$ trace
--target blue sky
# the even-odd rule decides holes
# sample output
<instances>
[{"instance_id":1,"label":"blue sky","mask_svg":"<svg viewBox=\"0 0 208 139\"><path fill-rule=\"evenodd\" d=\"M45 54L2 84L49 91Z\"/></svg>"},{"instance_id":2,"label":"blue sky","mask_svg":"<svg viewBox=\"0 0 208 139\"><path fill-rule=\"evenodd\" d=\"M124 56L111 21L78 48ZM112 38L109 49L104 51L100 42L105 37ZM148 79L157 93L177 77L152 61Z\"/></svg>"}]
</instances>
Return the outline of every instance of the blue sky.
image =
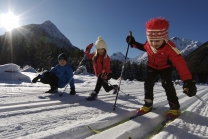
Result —
<instances>
[{"instance_id":1,"label":"blue sky","mask_svg":"<svg viewBox=\"0 0 208 139\"><path fill-rule=\"evenodd\" d=\"M145 24L149 19L160 16L166 18L170 21L169 36L170 38L175 37L190 39L204 43L204 42L208 41L208 20L207 16L208 10L207 6L208 4L208 0L131 0L0 0L0 14L5 14L9 11L12 11L14 15L19 16L19 26L30 24L40 24L48 20L55 24L60 31L70 40L73 45L83 49L90 43L95 43L98 36L102 36L106 42L108 49L108 54L111 55L116 52L121 52L125 55L128 44L124 41L130 30L137 41L143 43L146 41ZM141 51L130 48L128 53L128 57L133 58L139 55ZM0 35L3 35L6 31L4 27L0 27ZM92 50L96 50L94 46Z\"/></svg>"}]
</instances>

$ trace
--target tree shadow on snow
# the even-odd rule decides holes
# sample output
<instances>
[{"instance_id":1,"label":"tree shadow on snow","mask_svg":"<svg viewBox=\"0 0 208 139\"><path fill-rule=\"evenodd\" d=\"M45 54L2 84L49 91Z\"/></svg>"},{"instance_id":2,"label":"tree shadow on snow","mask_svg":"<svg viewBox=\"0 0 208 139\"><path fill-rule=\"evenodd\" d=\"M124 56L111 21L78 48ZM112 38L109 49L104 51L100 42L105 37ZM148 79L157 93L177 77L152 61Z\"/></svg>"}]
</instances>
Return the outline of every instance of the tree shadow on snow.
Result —
<instances>
[{"instance_id":1,"label":"tree shadow on snow","mask_svg":"<svg viewBox=\"0 0 208 139\"><path fill-rule=\"evenodd\" d=\"M118 114L125 113L129 113L129 111L124 109L130 108L131 109L136 109L135 107L127 106L120 104L119 103L120 100L125 101L127 101L133 103L137 105L142 105L138 102L133 100L137 98L134 96L122 96L124 95L118 96L117 104L114 112L113 108L114 104L116 96L117 95L112 96L111 97L109 93L100 93L98 96L98 100L92 101L88 101L84 98L86 98L86 94L85 97L83 94L85 93L89 94L90 90L86 90L88 91L82 91L78 93L75 95L69 95L69 92L59 92L54 94L50 94L42 96L38 96L38 98L43 99L49 99L54 101L56 100L60 101L61 104L77 104L82 105L86 107L93 107L98 109L102 111L108 112L112 112ZM60 94L63 94L61 97Z\"/></svg>"},{"instance_id":2,"label":"tree shadow on snow","mask_svg":"<svg viewBox=\"0 0 208 139\"><path fill-rule=\"evenodd\" d=\"M194 128L194 133L196 133L197 134L190 133L192 132L186 132L192 130L193 126L194 125L202 127L202 128L205 127L207 128L208 126L208 122L204 122L207 121L207 117L199 115L199 114L195 112L185 111L183 114L176 119L182 120L182 122L174 122L176 123L169 125L166 129L167 134L170 130L172 132L169 134L174 134L174 131L177 137L189 138L200 139L204 136L206 136L206 130L208 129L201 130L201 128L195 129ZM167 136L169 136L168 133ZM200 136L201 135L203 136ZM165 136L164 137L165 139Z\"/></svg>"}]
</instances>

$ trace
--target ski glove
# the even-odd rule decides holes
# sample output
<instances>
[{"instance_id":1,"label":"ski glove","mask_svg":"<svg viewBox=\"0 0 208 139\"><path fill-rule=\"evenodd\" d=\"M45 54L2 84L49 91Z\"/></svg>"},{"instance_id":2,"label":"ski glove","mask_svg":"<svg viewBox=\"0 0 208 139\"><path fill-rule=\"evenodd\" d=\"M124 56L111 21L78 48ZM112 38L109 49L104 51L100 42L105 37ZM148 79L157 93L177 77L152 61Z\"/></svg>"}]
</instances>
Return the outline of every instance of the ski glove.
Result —
<instances>
[{"instance_id":1,"label":"ski glove","mask_svg":"<svg viewBox=\"0 0 208 139\"><path fill-rule=\"evenodd\" d=\"M111 77L111 73L108 73L104 70L103 69L101 76L101 78L105 81L109 80Z\"/></svg>"},{"instance_id":2,"label":"ski glove","mask_svg":"<svg viewBox=\"0 0 208 139\"><path fill-rule=\"evenodd\" d=\"M183 86L183 91L184 89L183 94L184 92L187 96L191 97L196 95L197 89L195 85L195 81L194 81L190 79L191 80L185 80Z\"/></svg>"},{"instance_id":3,"label":"ski glove","mask_svg":"<svg viewBox=\"0 0 208 139\"><path fill-rule=\"evenodd\" d=\"M92 43L88 45L85 50L85 53L90 53L91 48L92 50L93 44L94 43Z\"/></svg>"},{"instance_id":4,"label":"ski glove","mask_svg":"<svg viewBox=\"0 0 208 139\"><path fill-rule=\"evenodd\" d=\"M107 80L108 78L108 72L107 74L106 72L102 74L101 77L103 80Z\"/></svg>"},{"instance_id":5,"label":"ski glove","mask_svg":"<svg viewBox=\"0 0 208 139\"><path fill-rule=\"evenodd\" d=\"M133 49L133 46L132 46L135 42L135 40L133 36L127 36L126 41Z\"/></svg>"}]
</instances>

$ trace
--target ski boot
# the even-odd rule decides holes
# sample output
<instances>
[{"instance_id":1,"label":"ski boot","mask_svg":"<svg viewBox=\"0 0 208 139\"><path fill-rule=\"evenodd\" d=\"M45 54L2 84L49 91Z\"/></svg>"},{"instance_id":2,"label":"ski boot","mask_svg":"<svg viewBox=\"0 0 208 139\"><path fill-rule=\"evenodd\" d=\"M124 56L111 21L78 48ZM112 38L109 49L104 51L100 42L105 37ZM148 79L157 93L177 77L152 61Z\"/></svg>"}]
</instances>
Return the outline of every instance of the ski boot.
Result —
<instances>
[{"instance_id":1,"label":"ski boot","mask_svg":"<svg viewBox=\"0 0 208 139\"><path fill-rule=\"evenodd\" d=\"M75 95L76 93L74 86L73 88L72 86L70 93L70 95Z\"/></svg>"},{"instance_id":2,"label":"ski boot","mask_svg":"<svg viewBox=\"0 0 208 139\"><path fill-rule=\"evenodd\" d=\"M49 90L44 93L57 93L58 92L58 88L56 87L57 88L52 88Z\"/></svg>"},{"instance_id":3,"label":"ski boot","mask_svg":"<svg viewBox=\"0 0 208 139\"><path fill-rule=\"evenodd\" d=\"M152 106L148 107L144 106L142 107L137 111L137 115L139 115L140 116L149 112L152 110Z\"/></svg>"},{"instance_id":4,"label":"ski boot","mask_svg":"<svg viewBox=\"0 0 208 139\"><path fill-rule=\"evenodd\" d=\"M137 111L137 115L140 116L149 112L152 110L153 103L152 100L148 99L145 99L145 103L143 107L142 107Z\"/></svg>"},{"instance_id":5,"label":"ski boot","mask_svg":"<svg viewBox=\"0 0 208 139\"><path fill-rule=\"evenodd\" d=\"M91 101L93 101L97 99L97 93L95 91L91 91L93 92L87 97L86 96L86 100Z\"/></svg>"},{"instance_id":6,"label":"ski boot","mask_svg":"<svg viewBox=\"0 0 208 139\"><path fill-rule=\"evenodd\" d=\"M180 113L180 110L172 110L170 109L166 115L166 120L170 120L174 119L178 117Z\"/></svg>"}]
</instances>

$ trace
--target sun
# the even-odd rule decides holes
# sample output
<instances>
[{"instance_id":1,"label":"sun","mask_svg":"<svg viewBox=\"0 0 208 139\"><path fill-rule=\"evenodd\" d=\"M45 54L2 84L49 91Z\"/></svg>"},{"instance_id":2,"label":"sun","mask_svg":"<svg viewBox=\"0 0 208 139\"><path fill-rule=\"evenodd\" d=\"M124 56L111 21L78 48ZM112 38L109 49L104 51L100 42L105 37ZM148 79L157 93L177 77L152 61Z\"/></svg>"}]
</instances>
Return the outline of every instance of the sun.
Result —
<instances>
[{"instance_id":1,"label":"sun","mask_svg":"<svg viewBox=\"0 0 208 139\"><path fill-rule=\"evenodd\" d=\"M11 12L10 12L6 14L1 14L0 17L0 27L2 27L6 28L7 31L9 31L15 28L19 27L18 20L19 22L19 20L18 16L16 16Z\"/></svg>"}]
</instances>

